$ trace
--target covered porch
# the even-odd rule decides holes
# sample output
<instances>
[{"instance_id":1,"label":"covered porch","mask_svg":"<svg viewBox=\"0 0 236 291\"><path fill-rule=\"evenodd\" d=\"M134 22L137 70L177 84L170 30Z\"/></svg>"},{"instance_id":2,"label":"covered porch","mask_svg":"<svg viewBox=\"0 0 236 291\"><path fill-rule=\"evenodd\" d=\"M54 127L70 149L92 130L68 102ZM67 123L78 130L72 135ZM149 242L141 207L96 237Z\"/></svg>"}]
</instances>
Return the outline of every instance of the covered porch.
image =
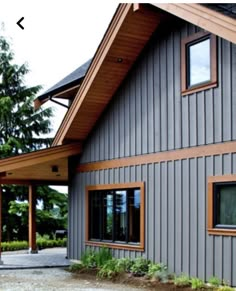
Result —
<instances>
[{"instance_id":1,"label":"covered porch","mask_svg":"<svg viewBox=\"0 0 236 291\"><path fill-rule=\"evenodd\" d=\"M36 204L37 200L36 193L36 187L40 185L53 185L57 186L59 185L68 186L68 157L79 155L81 152L81 143L72 143L67 145L57 146L28 153L0 160L0 245L2 238L2 195L4 195L2 188L3 185L23 185L28 186L29 217L28 222L28 230L29 252L32 253L37 253L36 236Z\"/></svg>"}]
</instances>

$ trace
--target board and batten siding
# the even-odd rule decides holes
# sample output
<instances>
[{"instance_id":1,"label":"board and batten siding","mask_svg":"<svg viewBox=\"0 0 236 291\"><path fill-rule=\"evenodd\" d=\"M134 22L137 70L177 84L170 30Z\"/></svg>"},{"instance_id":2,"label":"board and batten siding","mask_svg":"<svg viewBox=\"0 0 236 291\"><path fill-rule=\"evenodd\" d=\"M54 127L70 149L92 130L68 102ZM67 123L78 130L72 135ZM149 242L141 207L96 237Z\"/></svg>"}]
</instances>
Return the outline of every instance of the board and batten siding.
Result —
<instances>
[{"instance_id":1,"label":"board and batten siding","mask_svg":"<svg viewBox=\"0 0 236 291\"><path fill-rule=\"evenodd\" d=\"M180 68L180 51L181 39L200 29L183 21L179 21L174 24L175 29L171 31L164 27L160 26L115 95L92 131L83 147L83 152L80 158L80 163L85 163L108 160L145 154L224 142L236 139L236 46L218 37L218 87L181 97ZM236 154L219 155L195 158L87 172L70 174L69 201L69 233L68 250L70 258L79 259L85 248L85 189L87 185L119 183L141 181L145 181L145 251L112 250L116 257L133 257L143 255L156 262L162 262L167 264L171 272L181 273L182 272L205 279L213 275L223 278L236 286L236 237L207 235L207 177L217 175L236 173Z\"/></svg>"}]
</instances>

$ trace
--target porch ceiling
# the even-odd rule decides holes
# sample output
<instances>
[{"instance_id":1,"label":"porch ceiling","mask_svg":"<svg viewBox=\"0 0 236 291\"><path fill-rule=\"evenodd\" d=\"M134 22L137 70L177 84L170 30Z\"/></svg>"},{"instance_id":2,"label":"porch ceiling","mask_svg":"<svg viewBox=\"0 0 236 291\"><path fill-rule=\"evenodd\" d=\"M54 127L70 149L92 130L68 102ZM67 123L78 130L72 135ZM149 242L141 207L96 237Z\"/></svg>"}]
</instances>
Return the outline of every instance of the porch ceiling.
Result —
<instances>
[{"instance_id":1,"label":"porch ceiling","mask_svg":"<svg viewBox=\"0 0 236 291\"><path fill-rule=\"evenodd\" d=\"M45 184L62 185L66 185L68 180L68 157L70 156L77 155L81 153L81 147L80 143L75 143L73 144L59 146L33 152L27 154L23 154L15 157L8 158L0 160L0 184Z\"/></svg>"}]
</instances>

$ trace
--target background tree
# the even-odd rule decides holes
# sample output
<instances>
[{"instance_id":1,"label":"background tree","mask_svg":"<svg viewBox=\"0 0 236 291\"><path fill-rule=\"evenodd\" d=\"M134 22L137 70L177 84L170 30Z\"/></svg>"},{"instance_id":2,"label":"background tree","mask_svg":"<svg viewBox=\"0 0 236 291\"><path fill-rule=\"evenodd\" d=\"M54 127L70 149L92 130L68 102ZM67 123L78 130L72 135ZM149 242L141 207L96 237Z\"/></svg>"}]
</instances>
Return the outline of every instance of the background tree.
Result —
<instances>
[{"instance_id":1,"label":"background tree","mask_svg":"<svg viewBox=\"0 0 236 291\"><path fill-rule=\"evenodd\" d=\"M20 65L14 64L14 55L7 40L0 36L0 158L4 158L39 149L50 145L51 139L44 135L51 133L50 120L53 111L49 108L45 109L34 110L33 101L42 86L27 87L25 84L25 77L29 70L26 64ZM17 201L23 201L28 200L28 189L24 187L8 186L3 186L3 240L11 240L26 232L27 236L27 218L26 213L27 209L27 205L23 203L17 205ZM48 195L51 193L56 194L47 187L42 187L37 190L42 193L42 188ZM48 204L53 208L51 203L46 201L48 199L45 193L44 200L44 205Z\"/></svg>"}]
</instances>

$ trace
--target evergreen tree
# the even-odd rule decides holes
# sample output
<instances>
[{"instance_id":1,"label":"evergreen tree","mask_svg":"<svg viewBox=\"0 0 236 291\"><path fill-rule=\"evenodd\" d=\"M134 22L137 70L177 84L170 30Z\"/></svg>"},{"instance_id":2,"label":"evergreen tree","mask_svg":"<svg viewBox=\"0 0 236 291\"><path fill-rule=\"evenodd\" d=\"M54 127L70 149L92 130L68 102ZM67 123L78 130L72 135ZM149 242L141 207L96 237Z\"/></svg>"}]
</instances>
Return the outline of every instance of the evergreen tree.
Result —
<instances>
[{"instance_id":1,"label":"evergreen tree","mask_svg":"<svg viewBox=\"0 0 236 291\"><path fill-rule=\"evenodd\" d=\"M50 118L52 114L51 108L34 110L33 101L41 88L41 86L27 87L24 82L24 78L29 71L26 63L21 66L14 64L14 55L7 40L0 36L0 159L36 150L50 145L51 139L43 136L51 131L50 126ZM17 204L17 200L22 202L28 199L28 188L16 186L3 186L3 240L26 239L28 234L27 228L28 218L28 208L27 203ZM51 191L49 187L38 187L39 198L44 200L45 205L49 204L51 208L53 204L48 201L55 192ZM46 223L43 219L48 214L44 213L39 216L38 223ZM44 189L44 195L41 193ZM62 201L65 196L63 195Z\"/></svg>"},{"instance_id":2,"label":"evergreen tree","mask_svg":"<svg viewBox=\"0 0 236 291\"><path fill-rule=\"evenodd\" d=\"M34 111L33 101L41 88L40 86L36 86L28 88L24 84L24 77L29 71L26 64L19 66L12 63L14 56L6 39L0 36L0 158L7 157L36 150L49 145L50 143L50 138L42 138L42 134L47 134L51 131L49 118L52 116L52 111L50 108Z\"/></svg>"}]
</instances>

